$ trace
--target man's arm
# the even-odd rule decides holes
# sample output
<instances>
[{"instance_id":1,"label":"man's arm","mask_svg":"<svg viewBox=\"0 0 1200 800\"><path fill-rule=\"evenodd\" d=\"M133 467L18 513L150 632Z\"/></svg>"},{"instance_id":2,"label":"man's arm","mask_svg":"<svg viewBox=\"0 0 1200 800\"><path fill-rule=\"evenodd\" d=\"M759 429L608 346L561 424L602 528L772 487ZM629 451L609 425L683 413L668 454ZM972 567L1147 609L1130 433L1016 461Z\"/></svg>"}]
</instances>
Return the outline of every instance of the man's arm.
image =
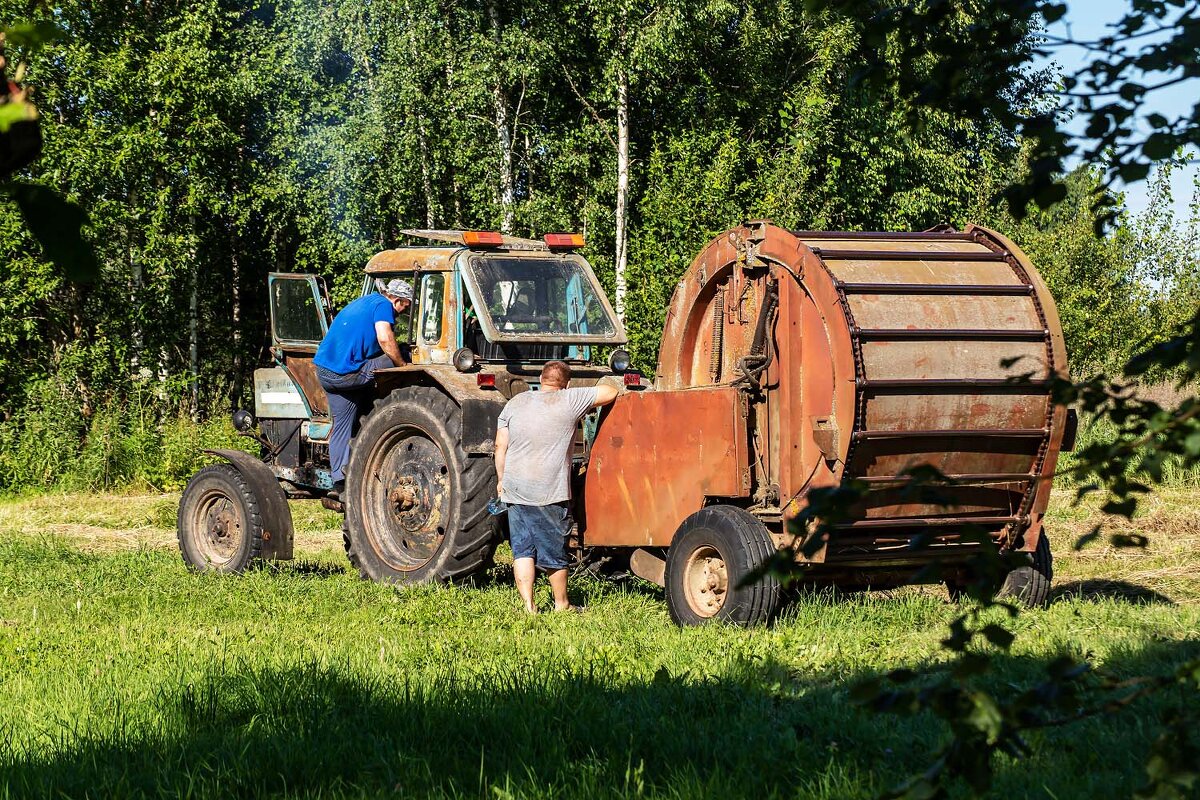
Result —
<instances>
[{"instance_id":1,"label":"man's arm","mask_svg":"<svg viewBox=\"0 0 1200 800\"><path fill-rule=\"evenodd\" d=\"M409 362L402 355L394 334L393 325L385 321L378 321L374 324L378 342L384 353L389 356L395 365L400 366Z\"/></svg>"},{"instance_id":2,"label":"man's arm","mask_svg":"<svg viewBox=\"0 0 1200 800\"><path fill-rule=\"evenodd\" d=\"M594 406L603 406L612 403L619 394L619 389L610 383L603 382L598 384L594 387L596 392Z\"/></svg>"},{"instance_id":3,"label":"man's arm","mask_svg":"<svg viewBox=\"0 0 1200 800\"><path fill-rule=\"evenodd\" d=\"M509 431L507 427L502 427L497 430L495 441L495 467L497 475L497 496L501 495L502 489L507 449L509 444Z\"/></svg>"}]
</instances>

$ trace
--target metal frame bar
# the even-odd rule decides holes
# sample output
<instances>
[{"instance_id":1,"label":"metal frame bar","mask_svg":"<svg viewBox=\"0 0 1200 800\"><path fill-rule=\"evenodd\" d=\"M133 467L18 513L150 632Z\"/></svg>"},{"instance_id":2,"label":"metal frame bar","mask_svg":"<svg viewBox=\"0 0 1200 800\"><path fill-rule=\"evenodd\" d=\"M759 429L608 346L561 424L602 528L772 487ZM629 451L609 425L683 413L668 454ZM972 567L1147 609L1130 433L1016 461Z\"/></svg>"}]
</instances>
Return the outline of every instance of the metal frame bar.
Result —
<instances>
[{"instance_id":1,"label":"metal frame bar","mask_svg":"<svg viewBox=\"0 0 1200 800\"><path fill-rule=\"evenodd\" d=\"M936 484L937 487L954 488L954 484L967 485L983 483L1011 483L1026 482L1037 479L1039 476L1028 473L979 473L977 474L950 474L943 476L951 484ZM897 475L895 476L870 476L862 477L855 479L866 483L891 484L901 485L912 480L912 475Z\"/></svg>"},{"instance_id":2,"label":"metal frame bar","mask_svg":"<svg viewBox=\"0 0 1200 800\"><path fill-rule=\"evenodd\" d=\"M812 246L811 250L824 260L918 261L984 262L1001 263L1006 261L1006 257L1002 254L994 252L974 251L967 252L898 250L893 251L852 249L843 250Z\"/></svg>"},{"instance_id":3,"label":"metal frame bar","mask_svg":"<svg viewBox=\"0 0 1200 800\"><path fill-rule=\"evenodd\" d=\"M868 341L889 340L909 341L944 340L971 340L1026 341L1034 342L1043 341L1049 338L1049 331L1032 329L1024 330L973 329L956 328L934 329L898 329L871 328L853 330L852 334Z\"/></svg>"},{"instance_id":4,"label":"metal frame bar","mask_svg":"<svg viewBox=\"0 0 1200 800\"><path fill-rule=\"evenodd\" d=\"M955 295L978 296L1026 296L1033 294L1033 286L1029 284L931 284L891 283L851 283L838 281L838 289L847 294L889 294L912 295Z\"/></svg>"},{"instance_id":5,"label":"metal frame bar","mask_svg":"<svg viewBox=\"0 0 1200 800\"><path fill-rule=\"evenodd\" d=\"M886 241L887 240L948 241L975 242L974 235L964 232L888 232L864 231L834 231L794 230L788 232L801 239L808 238Z\"/></svg>"},{"instance_id":6,"label":"metal frame bar","mask_svg":"<svg viewBox=\"0 0 1200 800\"><path fill-rule=\"evenodd\" d=\"M868 430L854 432L853 438L860 441L867 440L887 440L911 438L1040 438L1050 433L1045 429L924 429L902 430Z\"/></svg>"},{"instance_id":7,"label":"metal frame bar","mask_svg":"<svg viewBox=\"0 0 1200 800\"><path fill-rule=\"evenodd\" d=\"M848 523L840 523L829 526L835 530L853 530L921 527L942 527L976 525L989 526L1001 526L1016 523L1028 523L1028 517L1010 515L1007 516L947 517L924 518L866 519Z\"/></svg>"},{"instance_id":8,"label":"metal frame bar","mask_svg":"<svg viewBox=\"0 0 1200 800\"><path fill-rule=\"evenodd\" d=\"M933 391L959 391L970 394L972 390L980 390L976 393L1003 391L1040 393L1047 390L1053 385L1053 381L1048 379L1028 380L988 379L861 379L856 382L856 388L866 391L901 391L910 390Z\"/></svg>"}]
</instances>

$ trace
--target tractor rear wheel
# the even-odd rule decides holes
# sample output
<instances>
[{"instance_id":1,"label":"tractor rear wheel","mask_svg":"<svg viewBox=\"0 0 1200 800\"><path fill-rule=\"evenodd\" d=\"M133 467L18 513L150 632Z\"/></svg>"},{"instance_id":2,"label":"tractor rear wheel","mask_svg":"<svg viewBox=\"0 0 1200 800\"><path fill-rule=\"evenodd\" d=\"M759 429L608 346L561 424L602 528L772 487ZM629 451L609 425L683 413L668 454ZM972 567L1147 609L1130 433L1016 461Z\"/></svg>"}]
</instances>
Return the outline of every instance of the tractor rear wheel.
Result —
<instances>
[{"instance_id":1,"label":"tractor rear wheel","mask_svg":"<svg viewBox=\"0 0 1200 800\"><path fill-rule=\"evenodd\" d=\"M226 464L206 466L193 476L182 494L177 519L177 536L182 557L189 566L198 571L241 572L261 556L264 529L259 500L236 468Z\"/></svg>"},{"instance_id":2,"label":"tractor rear wheel","mask_svg":"<svg viewBox=\"0 0 1200 800\"><path fill-rule=\"evenodd\" d=\"M746 576L774 553L775 546L765 526L754 515L734 506L717 505L707 507L689 516L678 529L668 549L665 572L665 593L671 618L679 625L695 625L717 620L743 625L751 625L770 621L781 601L781 587L778 579L768 575L747 586L741 585Z\"/></svg>"},{"instance_id":3,"label":"tractor rear wheel","mask_svg":"<svg viewBox=\"0 0 1200 800\"><path fill-rule=\"evenodd\" d=\"M495 493L495 471L491 459L469 456L461 445L460 409L441 391L427 387L406 387L378 400L353 441L346 471L346 489L341 499L346 510L342 533L348 557L363 577L377 581L403 583L467 580L490 567L498 538L497 525L485 507Z\"/></svg>"}]
</instances>

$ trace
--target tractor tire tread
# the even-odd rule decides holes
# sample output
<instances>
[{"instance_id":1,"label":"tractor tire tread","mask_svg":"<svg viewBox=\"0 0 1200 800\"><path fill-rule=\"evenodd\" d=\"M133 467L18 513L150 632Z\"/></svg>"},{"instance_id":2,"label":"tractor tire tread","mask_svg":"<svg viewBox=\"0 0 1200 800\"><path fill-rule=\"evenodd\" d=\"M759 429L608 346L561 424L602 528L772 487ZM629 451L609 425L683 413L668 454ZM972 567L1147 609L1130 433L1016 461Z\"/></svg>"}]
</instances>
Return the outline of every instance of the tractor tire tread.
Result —
<instances>
[{"instance_id":1,"label":"tractor tire tread","mask_svg":"<svg viewBox=\"0 0 1200 800\"><path fill-rule=\"evenodd\" d=\"M412 386L398 389L384 397L377 399L367 419L393 403L411 402L423 408L441 422L455 449L454 458L460 463L457 533L446 545L450 548L439 572L432 580L454 582L468 580L491 566L498 535L493 519L486 509L496 484L494 467L489 459L469 455L461 446L461 426L458 406L440 390L423 386ZM350 513L343 518L343 543L349 560L364 579L371 580L372 576L359 552L350 529ZM350 464L347 464L347 482L350 477Z\"/></svg>"},{"instance_id":2,"label":"tractor tire tread","mask_svg":"<svg viewBox=\"0 0 1200 800\"><path fill-rule=\"evenodd\" d=\"M1048 537L1043 529L1040 535L1036 548L1030 555L1030 564L1013 570L1006 578L997 597L1010 597L1031 608L1044 607L1049 604L1053 574L1053 559Z\"/></svg>"}]
</instances>

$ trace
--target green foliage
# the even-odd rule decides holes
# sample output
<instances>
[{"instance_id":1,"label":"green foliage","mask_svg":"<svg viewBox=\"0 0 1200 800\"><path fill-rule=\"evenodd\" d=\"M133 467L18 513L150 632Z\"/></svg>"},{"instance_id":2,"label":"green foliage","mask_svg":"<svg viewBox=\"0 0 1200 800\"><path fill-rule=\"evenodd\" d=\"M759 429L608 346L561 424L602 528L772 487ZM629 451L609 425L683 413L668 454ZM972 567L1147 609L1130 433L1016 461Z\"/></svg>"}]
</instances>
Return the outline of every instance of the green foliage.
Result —
<instances>
[{"instance_id":1,"label":"green foliage","mask_svg":"<svg viewBox=\"0 0 1200 800\"><path fill-rule=\"evenodd\" d=\"M1045 209L1066 197L1065 166L1071 156L1102 171L1096 202L1098 231L1116 219L1109 192L1118 181L1129 183L1145 180L1155 164L1173 157L1179 150L1200 145L1200 100L1172 117L1146 110L1148 98L1159 89L1200 78L1200 15L1194 2L1134 2L1103 36L1091 41L1034 32L1064 17L1067 4L1053 0L1005 0L983 3L810 0L809 7L855 17L862 37L850 60L860 65L854 81L868 88L883 104L904 110L911 128L920 128L922 116L935 109L959 114L970 111L1022 136L1030 148L1028 172L1004 190L1010 214L1020 219L1032 203ZM1053 57L1060 49L1081 47L1092 61L1072 74L1063 75L1060 84L1033 104L1013 97L1011 87L1031 76L1032 55ZM1073 118L1085 122L1081 130L1066 123Z\"/></svg>"},{"instance_id":2,"label":"green foliage","mask_svg":"<svg viewBox=\"0 0 1200 800\"><path fill-rule=\"evenodd\" d=\"M79 416L77 389L60 377L36 382L18 413L0 424L0 494L57 487L78 490L95 490L131 485L167 491L179 490L202 465L213 460L202 452L205 448L233 448L257 453L258 445L236 434L226 417L198 423L179 411L162 411L172 406L143 388L103 400L86 421Z\"/></svg>"}]
</instances>

